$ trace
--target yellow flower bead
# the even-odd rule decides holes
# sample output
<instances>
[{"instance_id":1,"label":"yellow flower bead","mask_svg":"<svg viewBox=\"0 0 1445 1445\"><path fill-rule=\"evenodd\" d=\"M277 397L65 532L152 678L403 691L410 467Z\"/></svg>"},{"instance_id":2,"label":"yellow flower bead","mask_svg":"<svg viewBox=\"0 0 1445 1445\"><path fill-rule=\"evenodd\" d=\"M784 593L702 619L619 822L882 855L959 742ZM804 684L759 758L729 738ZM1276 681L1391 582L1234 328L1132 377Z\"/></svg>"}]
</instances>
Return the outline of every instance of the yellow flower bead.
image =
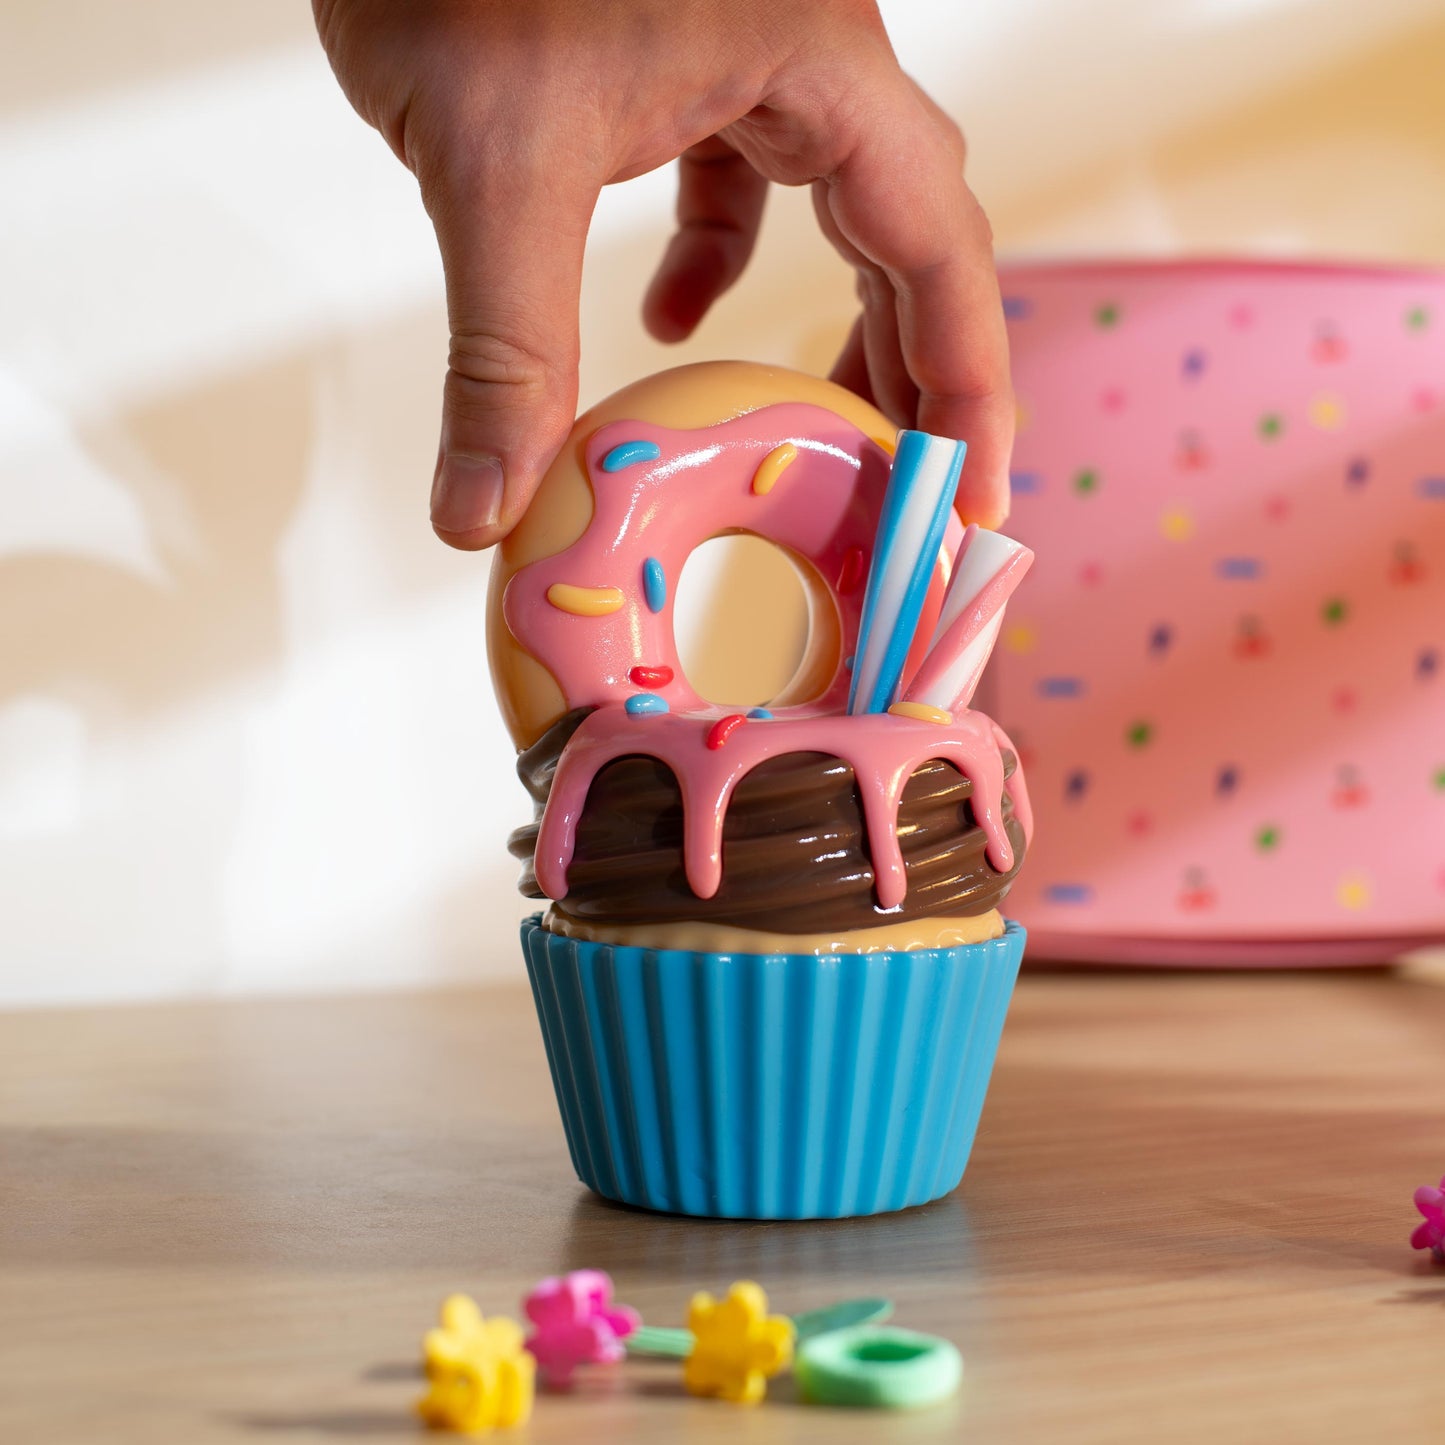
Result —
<instances>
[{"instance_id":1,"label":"yellow flower bead","mask_svg":"<svg viewBox=\"0 0 1445 1445\"><path fill-rule=\"evenodd\" d=\"M534 1400L535 1360L523 1347L524 1334L517 1322L504 1318L484 1319L473 1299L455 1294L443 1303L439 1326L428 1331L422 1342L429 1390L417 1405L418 1414L430 1428L474 1435L527 1422Z\"/></svg>"},{"instance_id":2,"label":"yellow flower bead","mask_svg":"<svg viewBox=\"0 0 1445 1445\"><path fill-rule=\"evenodd\" d=\"M793 1323L784 1316L769 1316L766 1293L754 1282L737 1282L720 1302L706 1292L695 1294L690 1307L688 1325L694 1336L694 1347L684 1364L684 1385L691 1394L751 1404L761 1401L766 1393L766 1380L786 1368L792 1361L795 1332Z\"/></svg>"}]
</instances>

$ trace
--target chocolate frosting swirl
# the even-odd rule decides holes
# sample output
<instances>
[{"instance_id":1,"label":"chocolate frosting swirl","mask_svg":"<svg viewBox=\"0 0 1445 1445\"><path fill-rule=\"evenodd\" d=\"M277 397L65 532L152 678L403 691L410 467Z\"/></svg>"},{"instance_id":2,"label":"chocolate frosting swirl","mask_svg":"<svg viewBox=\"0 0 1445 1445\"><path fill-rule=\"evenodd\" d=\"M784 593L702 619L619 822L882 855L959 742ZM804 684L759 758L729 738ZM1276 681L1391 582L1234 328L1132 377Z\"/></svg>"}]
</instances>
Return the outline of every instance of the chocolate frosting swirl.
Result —
<instances>
[{"instance_id":1,"label":"chocolate frosting swirl","mask_svg":"<svg viewBox=\"0 0 1445 1445\"><path fill-rule=\"evenodd\" d=\"M986 838L972 817L970 782L949 763L935 759L917 767L903 791L897 828L907 872L907 896L896 910L878 908L858 793L851 766L826 753L798 752L770 758L740 779L724 821L722 885L711 899L699 899L688 885L683 862L683 811L680 788L668 766L644 754L617 759L597 773L579 824L566 897L559 906L568 916L591 923L621 925L702 920L767 931L797 933L870 927L933 915L972 916L998 906L1026 852L1024 834L1006 794L1001 808L1015 857L1013 870L999 874L985 858ZM543 898L532 867L538 829L561 752L589 710L584 708L567 713L518 758L518 773L535 805L535 821L514 831L508 849L525 863L519 887L526 897ZM1004 752L1005 776L1018 766L1013 754Z\"/></svg>"}]
</instances>

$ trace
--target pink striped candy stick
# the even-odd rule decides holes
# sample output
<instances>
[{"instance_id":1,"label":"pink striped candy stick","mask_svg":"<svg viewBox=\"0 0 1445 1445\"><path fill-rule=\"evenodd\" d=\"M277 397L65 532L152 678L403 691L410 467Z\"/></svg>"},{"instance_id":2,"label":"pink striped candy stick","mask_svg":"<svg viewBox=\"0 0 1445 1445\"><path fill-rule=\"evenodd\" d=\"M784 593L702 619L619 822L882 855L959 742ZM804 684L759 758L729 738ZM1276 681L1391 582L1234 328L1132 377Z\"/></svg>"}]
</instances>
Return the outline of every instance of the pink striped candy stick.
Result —
<instances>
[{"instance_id":1,"label":"pink striped candy stick","mask_svg":"<svg viewBox=\"0 0 1445 1445\"><path fill-rule=\"evenodd\" d=\"M904 701L923 704L951 712L968 707L997 639L1006 604L1033 561L1033 551L1006 536L971 524L966 530L930 648L904 695Z\"/></svg>"}]
</instances>

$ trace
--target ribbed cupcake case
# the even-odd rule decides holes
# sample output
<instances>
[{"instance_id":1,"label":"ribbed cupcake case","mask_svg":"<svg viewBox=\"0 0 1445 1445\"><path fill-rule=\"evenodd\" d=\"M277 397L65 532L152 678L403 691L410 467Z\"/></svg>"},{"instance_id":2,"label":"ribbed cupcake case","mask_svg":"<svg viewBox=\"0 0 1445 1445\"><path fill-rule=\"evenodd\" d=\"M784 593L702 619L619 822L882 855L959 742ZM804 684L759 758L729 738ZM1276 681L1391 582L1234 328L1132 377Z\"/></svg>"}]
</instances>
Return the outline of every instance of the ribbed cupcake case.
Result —
<instances>
[{"instance_id":1,"label":"ribbed cupcake case","mask_svg":"<svg viewBox=\"0 0 1445 1445\"><path fill-rule=\"evenodd\" d=\"M522 941L574 1168L583 1182L605 1197L654 1210L715 1217L832 1218L897 1210L937 1198L956 1188L967 1164L1024 947L1025 931L1013 922L997 940L949 949L844 956L713 954L578 942L545 931L536 915L522 924Z\"/></svg>"}]
</instances>

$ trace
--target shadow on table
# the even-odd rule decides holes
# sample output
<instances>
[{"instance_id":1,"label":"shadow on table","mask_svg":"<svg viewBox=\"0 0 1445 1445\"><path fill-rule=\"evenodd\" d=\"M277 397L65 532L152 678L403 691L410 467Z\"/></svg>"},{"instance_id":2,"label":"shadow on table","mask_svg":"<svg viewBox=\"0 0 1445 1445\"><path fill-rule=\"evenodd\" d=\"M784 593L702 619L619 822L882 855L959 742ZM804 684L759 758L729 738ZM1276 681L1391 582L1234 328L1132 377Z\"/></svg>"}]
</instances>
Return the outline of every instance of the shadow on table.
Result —
<instances>
[{"instance_id":1,"label":"shadow on table","mask_svg":"<svg viewBox=\"0 0 1445 1445\"><path fill-rule=\"evenodd\" d=\"M888 1281L928 1277L946 1271L954 1278L967 1278L973 1270L973 1236L966 1202L960 1194L898 1213L856 1219L779 1221L705 1219L641 1211L585 1192L574 1201L563 1237L563 1268L600 1268L629 1279L652 1274L675 1279L682 1270L701 1287L708 1281L754 1278L766 1281L810 1281L827 1291L829 1280L846 1274L851 1285L878 1282L875 1293L886 1294Z\"/></svg>"}]
</instances>

